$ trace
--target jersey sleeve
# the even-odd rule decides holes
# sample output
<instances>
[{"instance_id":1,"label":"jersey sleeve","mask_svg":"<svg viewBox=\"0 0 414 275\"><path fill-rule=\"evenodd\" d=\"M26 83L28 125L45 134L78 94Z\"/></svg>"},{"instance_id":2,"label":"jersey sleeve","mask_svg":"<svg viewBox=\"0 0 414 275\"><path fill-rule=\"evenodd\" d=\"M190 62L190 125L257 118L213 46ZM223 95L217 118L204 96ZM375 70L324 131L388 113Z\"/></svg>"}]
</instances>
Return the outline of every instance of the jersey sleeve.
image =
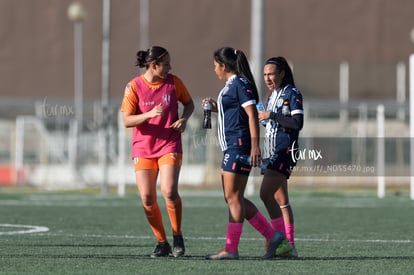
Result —
<instances>
[{"instance_id":1,"label":"jersey sleeve","mask_svg":"<svg viewBox=\"0 0 414 275\"><path fill-rule=\"evenodd\" d=\"M181 103L186 104L190 102L191 98L191 96L181 79L174 75L173 74L174 87L175 85L176 92L176 96L177 98Z\"/></svg>"},{"instance_id":2,"label":"jersey sleeve","mask_svg":"<svg viewBox=\"0 0 414 275\"><path fill-rule=\"evenodd\" d=\"M303 106L302 97L301 93L295 88L293 88L292 91L290 102L291 115L300 114L304 114Z\"/></svg>"},{"instance_id":3,"label":"jersey sleeve","mask_svg":"<svg viewBox=\"0 0 414 275\"><path fill-rule=\"evenodd\" d=\"M126 85L124 92L124 94L121 106L121 112L124 112L130 114L136 114L138 103L138 99L136 91L136 86L133 80Z\"/></svg>"},{"instance_id":4,"label":"jersey sleeve","mask_svg":"<svg viewBox=\"0 0 414 275\"><path fill-rule=\"evenodd\" d=\"M253 89L249 82L245 79L244 78L240 78L240 79L237 91L240 104L244 108L247 106L252 105L257 103L255 97Z\"/></svg>"}]
</instances>

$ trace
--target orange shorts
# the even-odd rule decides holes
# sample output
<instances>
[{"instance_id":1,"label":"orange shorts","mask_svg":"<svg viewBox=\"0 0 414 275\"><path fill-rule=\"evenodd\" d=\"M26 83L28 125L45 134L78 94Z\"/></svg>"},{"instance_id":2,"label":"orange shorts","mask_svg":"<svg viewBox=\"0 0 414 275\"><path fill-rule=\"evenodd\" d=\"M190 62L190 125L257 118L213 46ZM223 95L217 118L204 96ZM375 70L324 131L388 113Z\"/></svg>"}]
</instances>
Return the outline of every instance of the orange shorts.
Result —
<instances>
[{"instance_id":1,"label":"orange shorts","mask_svg":"<svg viewBox=\"0 0 414 275\"><path fill-rule=\"evenodd\" d=\"M134 167L135 171L142 170L152 170L150 169L158 170L161 165L168 164L173 165L180 168L181 167L182 159L182 153L168 153L158 158L139 158L137 157L133 159L134 161Z\"/></svg>"}]
</instances>

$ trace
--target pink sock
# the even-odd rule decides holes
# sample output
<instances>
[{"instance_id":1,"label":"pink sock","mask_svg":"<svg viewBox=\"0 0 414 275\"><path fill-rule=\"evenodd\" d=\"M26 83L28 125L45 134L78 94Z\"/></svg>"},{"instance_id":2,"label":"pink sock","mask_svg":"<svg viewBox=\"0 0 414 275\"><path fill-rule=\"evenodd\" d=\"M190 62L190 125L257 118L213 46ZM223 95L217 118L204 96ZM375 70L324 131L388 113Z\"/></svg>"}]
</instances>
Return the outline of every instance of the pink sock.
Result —
<instances>
[{"instance_id":1,"label":"pink sock","mask_svg":"<svg viewBox=\"0 0 414 275\"><path fill-rule=\"evenodd\" d=\"M260 233L267 239L265 240L270 240L273 236L274 235L274 231L272 227L268 222L264 216L258 211L252 218L247 221Z\"/></svg>"},{"instance_id":2,"label":"pink sock","mask_svg":"<svg viewBox=\"0 0 414 275\"><path fill-rule=\"evenodd\" d=\"M225 247L228 252L233 253L238 253L238 246L240 239L242 233L243 223L235 223L229 222L227 228L227 232L226 245Z\"/></svg>"},{"instance_id":3,"label":"pink sock","mask_svg":"<svg viewBox=\"0 0 414 275\"><path fill-rule=\"evenodd\" d=\"M283 216L277 218L271 219L271 223L274 230L277 231L282 232L286 237L286 233L285 226Z\"/></svg>"},{"instance_id":4,"label":"pink sock","mask_svg":"<svg viewBox=\"0 0 414 275\"><path fill-rule=\"evenodd\" d=\"M293 246L294 244L294 224L285 224L286 232L286 237Z\"/></svg>"}]
</instances>

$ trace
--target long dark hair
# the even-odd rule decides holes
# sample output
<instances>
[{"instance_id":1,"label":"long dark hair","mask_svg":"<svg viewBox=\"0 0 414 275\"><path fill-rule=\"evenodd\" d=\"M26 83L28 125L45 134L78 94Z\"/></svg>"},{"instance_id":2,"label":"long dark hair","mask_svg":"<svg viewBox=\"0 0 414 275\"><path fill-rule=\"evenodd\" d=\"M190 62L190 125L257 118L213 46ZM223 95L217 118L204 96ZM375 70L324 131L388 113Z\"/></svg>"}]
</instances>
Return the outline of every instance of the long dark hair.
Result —
<instances>
[{"instance_id":1,"label":"long dark hair","mask_svg":"<svg viewBox=\"0 0 414 275\"><path fill-rule=\"evenodd\" d=\"M149 65L152 61L155 61L157 65L162 59L164 57L168 54L168 52L165 48L158 46L153 46L146 51L142 50L138 51L136 55L136 66L141 67L139 68L144 68L144 67L148 69Z\"/></svg>"},{"instance_id":2,"label":"long dark hair","mask_svg":"<svg viewBox=\"0 0 414 275\"><path fill-rule=\"evenodd\" d=\"M225 65L227 72L232 72L239 76L246 78L249 81L253 88L253 92L257 103L259 100L259 98L256 84L247 59L243 51L229 47L224 47L219 49L214 52L214 60L221 65Z\"/></svg>"},{"instance_id":3,"label":"long dark hair","mask_svg":"<svg viewBox=\"0 0 414 275\"><path fill-rule=\"evenodd\" d=\"M283 71L285 72L285 76L282 80L281 86L284 87L288 84L293 85L291 86L296 87L295 84L293 74L291 69L287 61L284 57L278 56L280 57L273 57L268 59L265 63L265 65L268 64L272 64L276 65L276 69L281 73Z\"/></svg>"}]
</instances>

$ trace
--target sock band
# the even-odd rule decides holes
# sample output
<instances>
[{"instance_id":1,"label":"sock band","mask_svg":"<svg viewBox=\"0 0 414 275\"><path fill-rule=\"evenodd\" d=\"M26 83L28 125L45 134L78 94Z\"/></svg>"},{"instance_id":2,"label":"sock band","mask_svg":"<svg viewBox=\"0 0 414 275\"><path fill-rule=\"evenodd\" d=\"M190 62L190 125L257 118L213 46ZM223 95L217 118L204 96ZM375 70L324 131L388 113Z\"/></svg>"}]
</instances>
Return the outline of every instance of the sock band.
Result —
<instances>
[{"instance_id":1,"label":"sock band","mask_svg":"<svg viewBox=\"0 0 414 275\"><path fill-rule=\"evenodd\" d=\"M274 230L277 231L281 232L285 235L286 235L284 219L283 220L283 216L277 218L271 219L271 223Z\"/></svg>"},{"instance_id":2,"label":"sock band","mask_svg":"<svg viewBox=\"0 0 414 275\"><path fill-rule=\"evenodd\" d=\"M295 237L294 238L295 233L295 229L294 224L285 224L286 230L286 237L293 246L295 243L294 239Z\"/></svg>"},{"instance_id":3,"label":"sock band","mask_svg":"<svg viewBox=\"0 0 414 275\"><path fill-rule=\"evenodd\" d=\"M258 211L252 218L247 221L260 233L260 234L264 236L266 240L270 240L273 237L274 233L273 227L269 224L265 217Z\"/></svg>"},{"instance_id":4,"label":"sock band","mask_svg":"<svg viewBox=\"0 0 414 275\"><path fill-rule=\"evenodd\" d=\"M180 197L179 197L173 202L166 202L167 210L170 221L171 226L173 233L174 236L178 235L182 235L181 229L182 215L182 202Z\"/></svg>"},{"instance_id":5,"label":"sock band","mask_svg":"<svg viewBox=\"0 0 414 275\"><path fill-rule=\"evenodd\" d=\"M157 203L154 203L156 204L145 206L146 205L143 206L148 222L155 237L157 238L158 242L166 242L167 240L165 230L163 225L162 216L161 212Z\"/></svg>"},{"instance_id":6,"label":"sock band","mask_svg":"<svg viewBox=\"0 0 414 275\"><path fill-rule=\"evenodd\" d=\"M229 222L227 226L227 232L226 245L225 247L228 252L233 253L238 253L238 247L240 239L242 233L243 223L235 223Z\"/></svg>"}]
</instances>

